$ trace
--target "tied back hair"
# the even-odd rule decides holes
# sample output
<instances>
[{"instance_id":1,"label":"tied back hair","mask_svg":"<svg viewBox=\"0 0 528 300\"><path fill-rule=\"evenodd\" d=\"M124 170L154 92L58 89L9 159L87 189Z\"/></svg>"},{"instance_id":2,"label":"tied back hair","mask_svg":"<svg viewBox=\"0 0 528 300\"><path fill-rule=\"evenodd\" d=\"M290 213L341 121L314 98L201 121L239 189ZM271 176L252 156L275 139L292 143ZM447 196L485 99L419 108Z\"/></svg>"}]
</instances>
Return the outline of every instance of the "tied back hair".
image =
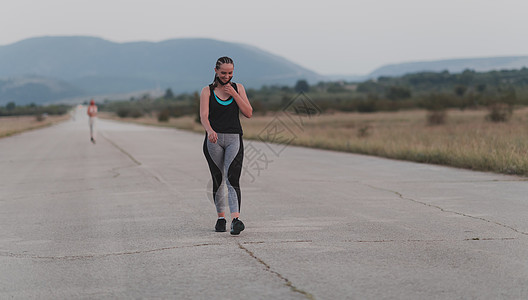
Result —
<instances>
[{"instance_id":1,"label":"tied back hair","mask_svg":"<svg viewBox=\"0 0 528 300\"><path fill-rule=\"evenodd\" d=\"M214 67L218 70L222 64L233 64L234 66L234 63L232 59L226 56L225 56L218 58L218 60L216 62L216 66ZM214 79L212 85L213 87L217 87L218 85L218 77L215 71Z\"/></svg>"}]
</instances>

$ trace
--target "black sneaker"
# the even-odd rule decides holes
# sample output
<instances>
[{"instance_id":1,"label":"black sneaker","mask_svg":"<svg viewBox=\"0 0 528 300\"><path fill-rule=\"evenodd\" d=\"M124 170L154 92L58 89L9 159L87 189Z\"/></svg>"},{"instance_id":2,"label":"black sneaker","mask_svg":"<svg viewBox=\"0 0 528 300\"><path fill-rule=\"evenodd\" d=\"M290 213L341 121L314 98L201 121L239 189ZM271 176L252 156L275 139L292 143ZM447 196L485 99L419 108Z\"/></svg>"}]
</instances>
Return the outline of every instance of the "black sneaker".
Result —
<instances>
[{"instance_id":1,"label":"black sneaker","mask_svg":"<svg viewBox=\"0 0 528 300\"><path fill-rule=\"evenodd\" d=\"M218 232L226 232L226 220L224 219L218 219L215 226L215 231Z\"/></svg>"},{"instance_id":2,"label":"black sneaker","mask_svg":"<svg viewBox=\"0 0 528 300\"><path fill-rule=\"evenodd\" d=\"M245 227L242 221L237 218L234 218L231 224L231 229L230 233L233 235L238 235L242 231L246 228Z\"/></svg>"}]
</instances>

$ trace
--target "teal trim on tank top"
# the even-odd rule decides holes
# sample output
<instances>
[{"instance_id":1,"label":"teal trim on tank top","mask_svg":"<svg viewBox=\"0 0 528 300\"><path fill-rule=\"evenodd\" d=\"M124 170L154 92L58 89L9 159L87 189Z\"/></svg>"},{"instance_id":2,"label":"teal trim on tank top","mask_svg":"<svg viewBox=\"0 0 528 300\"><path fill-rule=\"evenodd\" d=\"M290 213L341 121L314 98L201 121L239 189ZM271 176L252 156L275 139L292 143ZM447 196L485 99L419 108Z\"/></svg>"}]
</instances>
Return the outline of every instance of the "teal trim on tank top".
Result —
<instances>
[{"instance_id":1,"label":"teal trim on tank top","mask_svg":"<svg viewBox=\"0 0 528 300\"><path fill-rule=\"evenodd\" d=\"M226 106L232 103L233 101L233 97L231 96L226 100L221 100L221 99L217 97L216 92L215 94L213 90L213 93L217 102L222 105L225 106Z\"/></svg>"}]
</instances>

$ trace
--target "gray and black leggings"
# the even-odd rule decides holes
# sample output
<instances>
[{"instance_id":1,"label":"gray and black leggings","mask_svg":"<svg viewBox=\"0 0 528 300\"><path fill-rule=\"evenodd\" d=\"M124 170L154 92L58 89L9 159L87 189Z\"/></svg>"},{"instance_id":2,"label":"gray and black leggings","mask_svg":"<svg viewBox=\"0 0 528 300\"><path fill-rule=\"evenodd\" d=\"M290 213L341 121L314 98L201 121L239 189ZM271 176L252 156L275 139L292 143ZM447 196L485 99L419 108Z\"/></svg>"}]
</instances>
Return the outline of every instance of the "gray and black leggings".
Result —
<instances>
[{"instance_id":1,"label":"gray and black leggings","mask_svg":"<svg viewBox=\"0 0 528 300\"><path fill-rule=\"evenodd\" d=\"M218 139L216 143L211 143L208 139L206 133L203 149L205 156L207 160L212 177L213 183L213 197L217 213L221 213L225 212L225 192L224 187L227 186L228 202L231 213L235 213L240 212L241 196L239 180L241 175L243 158L243 143L241 134L235 134L217 133Z\"/></svg>"}]
</instances>

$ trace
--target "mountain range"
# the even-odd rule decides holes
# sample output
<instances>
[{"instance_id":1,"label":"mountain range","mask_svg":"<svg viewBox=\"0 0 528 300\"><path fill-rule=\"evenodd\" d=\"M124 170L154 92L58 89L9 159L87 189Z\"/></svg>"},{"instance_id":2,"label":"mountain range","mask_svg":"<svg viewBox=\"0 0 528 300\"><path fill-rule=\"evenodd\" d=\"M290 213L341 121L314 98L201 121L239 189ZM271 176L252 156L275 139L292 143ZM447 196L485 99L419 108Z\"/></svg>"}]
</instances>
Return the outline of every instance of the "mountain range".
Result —
<instances>
[{"instance_id":1,"label":"mountain range","mask_svg":"<svg viewBox=\"0 0 528 300\"><path fill-rule=\"evenodd\" d=\"M447 70L451 73L460 73L467 69L470 69L477 72L484 72L494 70L503 70L520 69L524 67L528 67L528 56L510 56L508 57L469 58L463 59L456 59L416 62L411 62L396 64L385 65L375 70L368 75L369 78L377 78L381 76L388 76L392 77L404 75L406 74L426 71L435 72L440 72Z\"/></svg>"},{"instance_id":2,"label":"mountain range","mask_svg":"<svg viewBox=\"0 0 528 300\"><path fill-rule=\"evenodd\" d=\"M58 99L71 97L72 86L80 92L76 96L86 96L118 94L136 91L159 90L170 88L176 93L196 91L213 80L214 74L213 70L217 58L226 55L234 58L236 71L234 81L241 77L246 86L256 88L264 85L280 84L291 85L301 78L311 81L322 80L322 76L280 57L245 44L232 43L209 39L173 39L155 43L149 42L116 43L93 37L41 37L24 40L10 45L0 47L0 105L9 101L42 103L47 101L48 96L41 97L37 95L32 99L14 96L23 94L10 91L12 85L22 86L28 76L34 79L38 77L46 78L49 83L54 80L54 86L64 83L70 84L60 92L45 84L40 91L48 90L51 97Z\"/></svg>"},{"instance_id":3,"label":"mountain range","mask_svg":"<svg viewBox=\"0 0 528 300\"><path fill-rule=\"evenodd\" d=\"M246 87L259 88L264 85L293 85L300 79L304 79L311 83L334 80L360 81L381 76L396 76L419 71L441 71L460 72L467 68L479 71L485 71L493 69L513 69L528 66L528 56L449 60L426 62L415 62L389 65L384 66L365 76L352 76L348 75L324 76L281 57L246 44L233 43L210 39L194 38L174 39L158 42L142 42L116 43L95 37L73 36L69 37L40 37L27 39L10 45L0 46L0 106L12 101L18 104L44 104L66 99L80 100L97 96L110 98L135 92L157 91L159 93L170 87L174 93L195 92L212 80L214 75L213 68L217 58L226 55L232 57L235 62L235 83L241 77Z\"/></svg>"}]
</instances>

